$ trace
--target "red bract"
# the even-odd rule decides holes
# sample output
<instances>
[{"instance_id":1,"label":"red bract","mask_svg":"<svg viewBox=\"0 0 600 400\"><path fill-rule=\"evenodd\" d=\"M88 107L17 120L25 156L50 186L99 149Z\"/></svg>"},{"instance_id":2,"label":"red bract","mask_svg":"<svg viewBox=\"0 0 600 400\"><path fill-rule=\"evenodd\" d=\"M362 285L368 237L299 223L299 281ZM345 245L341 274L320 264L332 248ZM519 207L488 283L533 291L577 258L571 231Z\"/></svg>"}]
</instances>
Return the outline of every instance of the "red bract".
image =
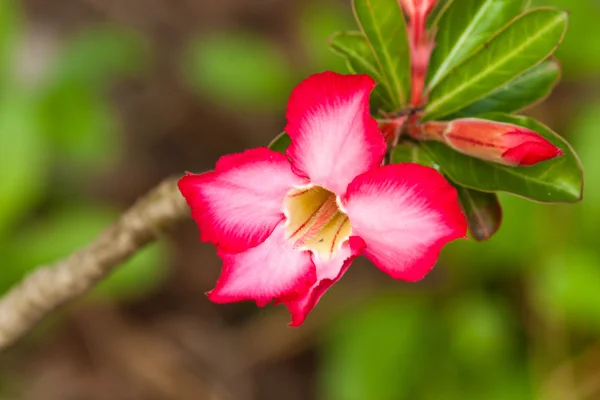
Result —
<instances>
[{"instance_id":1,"label":"red bract","mask_svg":"<svg viewBox=\"0 0 600 400\"><path fill-rule=\"evenodd\" d=\"M397 279L415 281L424 277L433 266L441 249L448 242L466 235L466 222L458 204L456 190L434 169L414 164L381 165L386 147L384 139L369 111L369 95L376 83L366 75L342 75L326 72L309 77L293 91L288 106L286 131L292 140L286 156L266 148L259 148L221 158L213 171L199 175L189 174L180 180L179 187L189 205L202 233L201 239L217 246L219 255L223 260L223 269L215 288L208 295L213 302L222 303L251 300L262 306L273 300L286 305L292 314L292 326L300 325L328 288L341 278L354 258L362 253L384 272Z\"/></svg>"},{"instance_id":2,"label":"red bract","mask_svg":"<svg viewBox=\"0 0 600 400\"><path fill-rule=\"evenodd\" d=\"M465 118L446 122L428 122L421 125L414 125L410 127L410 134L420 139L430 139L443 142L457 151L471 156L511 166L528 166L563 155L563 151L537 133L526 128L510 124L473 118Z\"/></svg>"}]
</instances>

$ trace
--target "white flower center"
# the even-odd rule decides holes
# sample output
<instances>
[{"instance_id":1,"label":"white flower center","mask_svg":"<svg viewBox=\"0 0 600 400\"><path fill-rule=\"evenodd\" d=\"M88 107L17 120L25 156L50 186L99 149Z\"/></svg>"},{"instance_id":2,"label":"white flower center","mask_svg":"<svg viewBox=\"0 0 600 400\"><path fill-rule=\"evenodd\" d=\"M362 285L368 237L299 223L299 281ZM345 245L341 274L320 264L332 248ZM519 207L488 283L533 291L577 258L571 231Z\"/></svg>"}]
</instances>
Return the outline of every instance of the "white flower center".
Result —
<instances>
[{"instance_id":1,"label":"white flower center","mask_svg":"<svg viewBox=\"0 0 600 400\"><path fill-rule=\"evenodd\" d=\"M335 194L321 187L312 185L292 189L288 192L284 201L284 213L286 217L286 237L293 241L296 248L303 250L309 250L325 261L332 259L337 251L351 234L351 227L349 219L340 206L339 200Z\"/></svg>"}]
</instances>

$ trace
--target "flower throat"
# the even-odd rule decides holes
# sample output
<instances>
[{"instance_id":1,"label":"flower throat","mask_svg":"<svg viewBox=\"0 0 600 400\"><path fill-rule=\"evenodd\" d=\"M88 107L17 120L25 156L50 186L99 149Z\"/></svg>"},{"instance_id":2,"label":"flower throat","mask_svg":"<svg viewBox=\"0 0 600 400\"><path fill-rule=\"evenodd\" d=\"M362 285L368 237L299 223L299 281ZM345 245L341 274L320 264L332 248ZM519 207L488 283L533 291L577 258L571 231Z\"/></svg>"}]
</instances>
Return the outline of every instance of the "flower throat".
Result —
<instances>
[{"instance_id":1,"label":"flower throat","mask_svg":"<svg viewBox=\"0 0 600 400\"><path fill-rule=\"evenodd\" d=\"M335 194L319 186L301 188L295 188L289 191L284 202L284 211L287 218L286 225L286 236L293 241L296 248L312 251L324 261L333 258L338 248L351 235L351 225L348 217L340 208Z\"/></svg>"}]
</instances>

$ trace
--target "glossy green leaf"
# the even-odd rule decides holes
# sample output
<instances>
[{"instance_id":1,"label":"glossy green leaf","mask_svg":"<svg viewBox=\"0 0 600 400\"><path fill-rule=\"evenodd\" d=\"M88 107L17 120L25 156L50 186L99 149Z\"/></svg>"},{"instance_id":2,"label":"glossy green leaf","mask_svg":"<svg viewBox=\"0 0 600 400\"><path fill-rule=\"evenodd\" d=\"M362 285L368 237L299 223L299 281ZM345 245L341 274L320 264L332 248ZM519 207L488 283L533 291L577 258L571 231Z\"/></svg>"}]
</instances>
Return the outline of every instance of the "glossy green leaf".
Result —
<instances>
[{"instance_id":1,"label":"glossy green leaf","mask_svg":"<svg viewBox=\"0 0 600 400\"><path fill-rule=\"evenodd\" d=\"M541 202L547 202L570 203L579 201L582 196L582 190L583 174L581 165L575 152L567 142L547 127L531 118L497 113L491 113L479 117L487 119L514 124L528 128L538 133L563 150L565 154L561 157L539 163L533 166L525 167L511 167L481 160L461 154L438 142L423 142L422 147L427 150L431 157L455 183L472 189L489 192L498 191L506 192Z\"/></svg>"},{"instance_id":2,"label":"glossy green leaf","mask_svg":"<svg viewBox=\"0 0 600 400\"><path fill-rule=\"evenodd\" d=\"M421 148L418 143L401 143L393 148L390 155L390 162L396 164L405 162L414 163L434 168L439 170L439 166L432 160L428 153Z\"/></svg>"},{"instance_id":3,"label":"glossy green leaf","mask_svg":"<svg viewBox=\"0 0 600 400\"><path fill-rule=\"evenodd\" d=\"M353 0L355 15L358 23L373 49L373 53L383 75L381 82L388 90L391 96L395 111L406 106L410 93L410 54L405 19L398 0Z\"/></svg>"},{"instance_id":4,"label":"glossy green leaf","mask_svg":"<svg viewBox=\"0 0 600 400\"><path fill-rule=\"evenodd\" d=\"M277 136L269 143L268 147L272 150L285 154L287 149L291 143L291 140L289 136L286 132L282 132Z\"/></svg>"},{"instance_id":5,"label":"glossy green leaf","mask_svg":"<svg viewBox=\"0 0 600 400\"><path fill-rule=\"evenodd\" d=\"M496 90L486 97L476 102L452 115L449 119L461 118L489 112L498 112L511 113L525 108L545 99L550 94L560 77L560 65L554 60L547 60L531 69L522 75Z\"/></svg>"},{"instance_id":6,"label":"glossy green leaf","mask_svg":"<svg viewBox=\"0 0 600 400\"><path fill-rule=\"evenodd\" d=\"M429 120L439 119L465 107L483 98L541 62L551 54L560 42L566 30L568 17L567 12L546 8L540 8L528 12L517 18L472 56L454 68L452 72L439 82L430 92L430 101L425 110L425 118Z\"/></svg>"},{"instance_id":7,"label":"glossy green leaf","mask_svg":"<svg viewBox=\"0 0 600 400\"><path fill-rule=\"evenodd\" d=\"M454 0L439 0L429 14L427 20L427 25L428 29L438 29L439 25L439 22L444 14L451 5Z\"/></svg>"},{"instance_id":8,"label":"glossy green leaf","mask_svg":"<svg viewBox=\"0 0 600 400\"><path fill-rule=\"evenodd\" d=\"M497 232L500 227L502 219L502 209L496 193L483 192L466 188L459 185L455 185L457 190L461 206L468 222L469 232L476 241L484 241L489 239Z\"/></svg>"},{"instance_id":9,"label":"glossy green leaf","mask_svg":"<svg viewBox=\"0 0 600 400\"><path fill-rule=\"evenodd\" d=\"M329 41L329 45L333 51L346 58L353 69L358 73L367 74L377 81L381 81L381 72L367 40L361 32L351 31L346 32L339 32L333 35Z\"/></svg>"},{"instance_id":10,"label":"glossy green leaf","mask_svg":"<svg viewBox=\"0 0 600 400\"><path fill-rule=\"evenodd\" d=\"M463 61L477 50L496 33L509 22L523 11L525 4L525 0L453 0L441 16L438 23L439 30L435 38L436 45L431 57L428 73L428 86L433 87L452 71L452 69Z\"/></svg>"},{"instance_id":11,"label":"glossy green leaf","mask_svg":"<svg viewBox=\"0 0 600 400\"><path fill-rule=\"evenodd\" d=\"M378 84L373 91L371 95L371 105L374 110L394 111L393 101L386 86L382 84L382 74L367 40L361 32L341 32L332 36L329 41L329 45L332 50L346 59L348 64L348 68L351 73L362 74L366 74L372 77Z\"/></svg>"}]
</instances>

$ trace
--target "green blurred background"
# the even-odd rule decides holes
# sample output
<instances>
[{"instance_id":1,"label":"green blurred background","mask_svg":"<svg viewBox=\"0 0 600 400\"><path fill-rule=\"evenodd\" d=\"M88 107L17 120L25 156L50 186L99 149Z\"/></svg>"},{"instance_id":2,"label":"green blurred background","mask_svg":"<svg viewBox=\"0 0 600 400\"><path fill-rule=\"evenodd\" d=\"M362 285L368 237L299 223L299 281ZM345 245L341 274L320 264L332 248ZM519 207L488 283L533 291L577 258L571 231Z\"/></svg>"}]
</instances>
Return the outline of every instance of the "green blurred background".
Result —
<instances>
[{"instance_id":1,"label":"green blurred background","mask_svg":"<svg viewBox=\"0 0 600 400\"><path fill-rule=\"evenodd\" d=\"M0 356L0 399L183 399L336 400L525 399L600 400L600 156L600 3L596 0L540 0L533 3L563 7L571 11L570 29L557 55L563 66L563 80L548 100L527 111L569 139L580 156L586 171L584 201L576 205L544 205L501 194L505 220L498 234L487 242L461 241L448 245L433 273L416 285L393 281L364 260L356 262L341 282L324 297L301 329L287 328L288 316L283 306L260 309L251 304L211 305L203 294L213 286L221 266L212 246L200 243L192 220L137 255L85 298L56 313L16 346ZM0 0L0 290L1 294L35 267L65 256L89 241L135 200L168 175L210 169L221 155L268 143L284 126L285 102L291 90L304 76L327 69L345 72L344 61L328 51L325 39L337 30L355 29L348 0L53 0Z\"/></svg>"}]
</instances>

